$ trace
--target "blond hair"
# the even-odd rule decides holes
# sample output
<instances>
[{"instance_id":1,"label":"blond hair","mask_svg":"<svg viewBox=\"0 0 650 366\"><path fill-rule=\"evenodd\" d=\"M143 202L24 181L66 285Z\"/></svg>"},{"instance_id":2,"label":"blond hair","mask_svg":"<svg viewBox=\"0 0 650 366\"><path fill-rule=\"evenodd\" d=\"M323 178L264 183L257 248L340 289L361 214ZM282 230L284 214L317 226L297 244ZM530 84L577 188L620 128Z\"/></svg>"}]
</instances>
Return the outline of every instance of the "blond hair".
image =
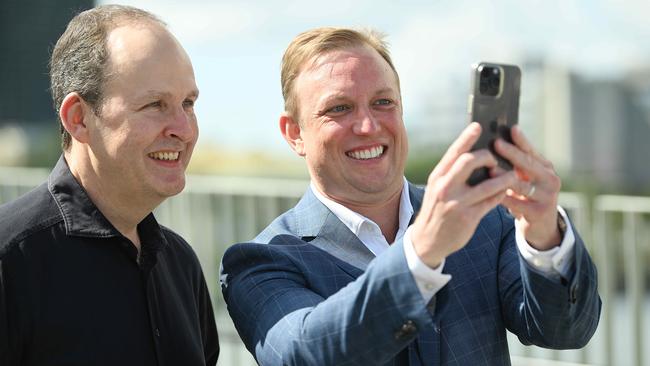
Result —
<instances>
[{"instance_id":1,"label":"blond hair","mask_svg":"<svg viewBox=\"0 0 650 366\"><path fill-rule=\"evenodd\" d=\"M294 38L287 48L282 59L281 78L282 92L285 104L285 111L298 120L298 110L294 88L295 81L306 63L315 57L332 51L361 46L368 46L375 50L389 65L395 74L399 89L399 77L391 59L387 44L384 40L384 35L374 30L366 29L358 30L346 28L322 27L303 32Z\"/></svg>"}]
</instances>

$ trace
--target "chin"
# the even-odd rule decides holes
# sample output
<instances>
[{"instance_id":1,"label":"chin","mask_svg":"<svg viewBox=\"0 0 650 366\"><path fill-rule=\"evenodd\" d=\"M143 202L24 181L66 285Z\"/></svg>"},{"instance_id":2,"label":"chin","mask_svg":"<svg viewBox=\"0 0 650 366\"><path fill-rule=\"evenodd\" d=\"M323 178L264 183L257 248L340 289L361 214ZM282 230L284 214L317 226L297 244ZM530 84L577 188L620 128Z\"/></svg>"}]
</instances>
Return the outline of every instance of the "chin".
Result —
<instances>
[{"instance_id":1,"label":"chin","mask_svg":"<svg viewBox=\"0 0 650 366\"><path fill-rule=\"evenodd\" d=\"M369 194L381 193L385 191L389 188L389 185L384 181L379 181L369 182L367 181L357 185L357 189L362 192Z\"/></svg>"},{"instance_id":2,"label":"chin","mask_svg":"<svg viewBox=\"0 0 650 366\"><path fill-rule=\"evenodd\" d=\"M398 184L397 182L399 181L400 188L402 183L401 176L397 180L396 177L384 175L380 177L379 176L370 178L366 177L359 180L357 185L359 189L367 193L379 193L391 188L394 185Z\"/></svg>"},{"instance_id":3,"label":"chin","mask_svg":"<svg viewBox=\"0 0 650 366\"><path fill-rule=\"evenodd\" d=\"M185 178L172 182L165 182L158 185L156 190L158 194L164 197L171 197L176 195L182 192L185 186Z\"/></svg>"}]
</instances>

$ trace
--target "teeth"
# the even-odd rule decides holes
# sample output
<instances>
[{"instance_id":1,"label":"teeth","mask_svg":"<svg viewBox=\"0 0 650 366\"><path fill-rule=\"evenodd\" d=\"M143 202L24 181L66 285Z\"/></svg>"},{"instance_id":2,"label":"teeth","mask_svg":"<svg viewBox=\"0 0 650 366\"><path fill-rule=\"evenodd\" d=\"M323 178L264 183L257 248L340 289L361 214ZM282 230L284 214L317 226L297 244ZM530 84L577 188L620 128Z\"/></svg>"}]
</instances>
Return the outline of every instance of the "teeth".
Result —
<instances>
[{"instance_id":1,"label":"teeth","mask_svg":"<svg viewBox=\"0 0 650 366\"><path fill-rule=\"evenodd\" d=\"M348 152L347 155L352 158L360 160L365 160L374 158L378 157L382 154L384 150L384 146L378 146L376 147L364 150Z\"/></svg>"},{"instance_id":2,"label":"teeth","mask_svg":"<svg viewBox=\"0 0 650 366\"><path fill-rule=\"evenodd\" d=\"M148 156L154 159L161 160L169 160L167 161L177 160L179 156L179 152L152 152L154 153L149 153Z\"/></svg>"}]
</instances>

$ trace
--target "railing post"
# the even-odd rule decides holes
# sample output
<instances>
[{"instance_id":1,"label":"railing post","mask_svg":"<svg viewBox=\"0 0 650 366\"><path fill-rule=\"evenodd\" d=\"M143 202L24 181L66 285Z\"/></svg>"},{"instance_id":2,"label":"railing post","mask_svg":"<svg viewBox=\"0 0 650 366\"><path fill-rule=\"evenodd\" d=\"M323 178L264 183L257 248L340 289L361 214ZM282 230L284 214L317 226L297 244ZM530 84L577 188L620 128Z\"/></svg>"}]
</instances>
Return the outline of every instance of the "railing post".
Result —
<instances>
[{"instance_id":1,"label":"railing post","mask_svg":"<svg viewBox=\"0 0 650 366\"><path fill-rule=\"evenodd\" d=\"M631 315L631 335L630 344L632 348L631 355L632 365L638 366L642 366L642 341L643 337L642 332L642 313L641 309L643 298L642 276L645 276L642 271L641 256L639 256L637 235L638 231L638 214L634 212L628 211L623 214L623 234L626 292L628 292L628 301L627 305Z\"/></svg>"},{"instance_id":2,"label":"railing post","mask_svg":"<svg viewBox=\"0 0 650 366\"><path fill-rule=\"evenodd\" d=\"M612 299L612 268L611 255L608 247L611 238L608 237L606 212L600 207L598 199L595 206L593 232L593 237L596 242L597 255L594 259L597 263L599 287L599 292L603 300L601 318L599 325L604 345L603 345L605 365L613 365L612 328L612 324L611 305L608 300Z\"/></svg>"}]
</instances>

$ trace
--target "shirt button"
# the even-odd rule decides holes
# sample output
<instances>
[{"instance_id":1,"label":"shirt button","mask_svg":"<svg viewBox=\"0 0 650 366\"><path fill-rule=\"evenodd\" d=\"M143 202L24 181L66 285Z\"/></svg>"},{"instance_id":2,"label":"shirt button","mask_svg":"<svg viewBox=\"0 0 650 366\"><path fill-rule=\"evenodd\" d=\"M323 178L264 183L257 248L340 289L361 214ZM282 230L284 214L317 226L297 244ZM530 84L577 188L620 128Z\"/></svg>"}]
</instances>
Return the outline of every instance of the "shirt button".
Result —
<instances>
[{"instance_id":1,"label":"shirt button","mask_svg":"<svg viewBox=\"0 0 650 366\"><path fill-rule=\"evenodd\" d=\"M543 266L542 265L542 261L540 259L536 258L533 260L533 264L537 267Z\"/></svg>"},{"instance_id":2,"label":"shirt button","mask_svg":"<svg viewBox=\"0 0 650 366\"><path fill-rule=\"evenodd\" d=\"M435 287L434 285L430 283L426 283L425 285L425 289L430 291L434 289Z\"/></svg>"},{"instance_id":3,"label":"shirt button","mask_svg":"<svg viewBox=\"0 0 650 366\"><path fill-rule=\"evenodd\" d=\"M159 328L155 328L154 332L156 336L156 337L160 337L160 333Z\"/></svg>"}]
</instances>

